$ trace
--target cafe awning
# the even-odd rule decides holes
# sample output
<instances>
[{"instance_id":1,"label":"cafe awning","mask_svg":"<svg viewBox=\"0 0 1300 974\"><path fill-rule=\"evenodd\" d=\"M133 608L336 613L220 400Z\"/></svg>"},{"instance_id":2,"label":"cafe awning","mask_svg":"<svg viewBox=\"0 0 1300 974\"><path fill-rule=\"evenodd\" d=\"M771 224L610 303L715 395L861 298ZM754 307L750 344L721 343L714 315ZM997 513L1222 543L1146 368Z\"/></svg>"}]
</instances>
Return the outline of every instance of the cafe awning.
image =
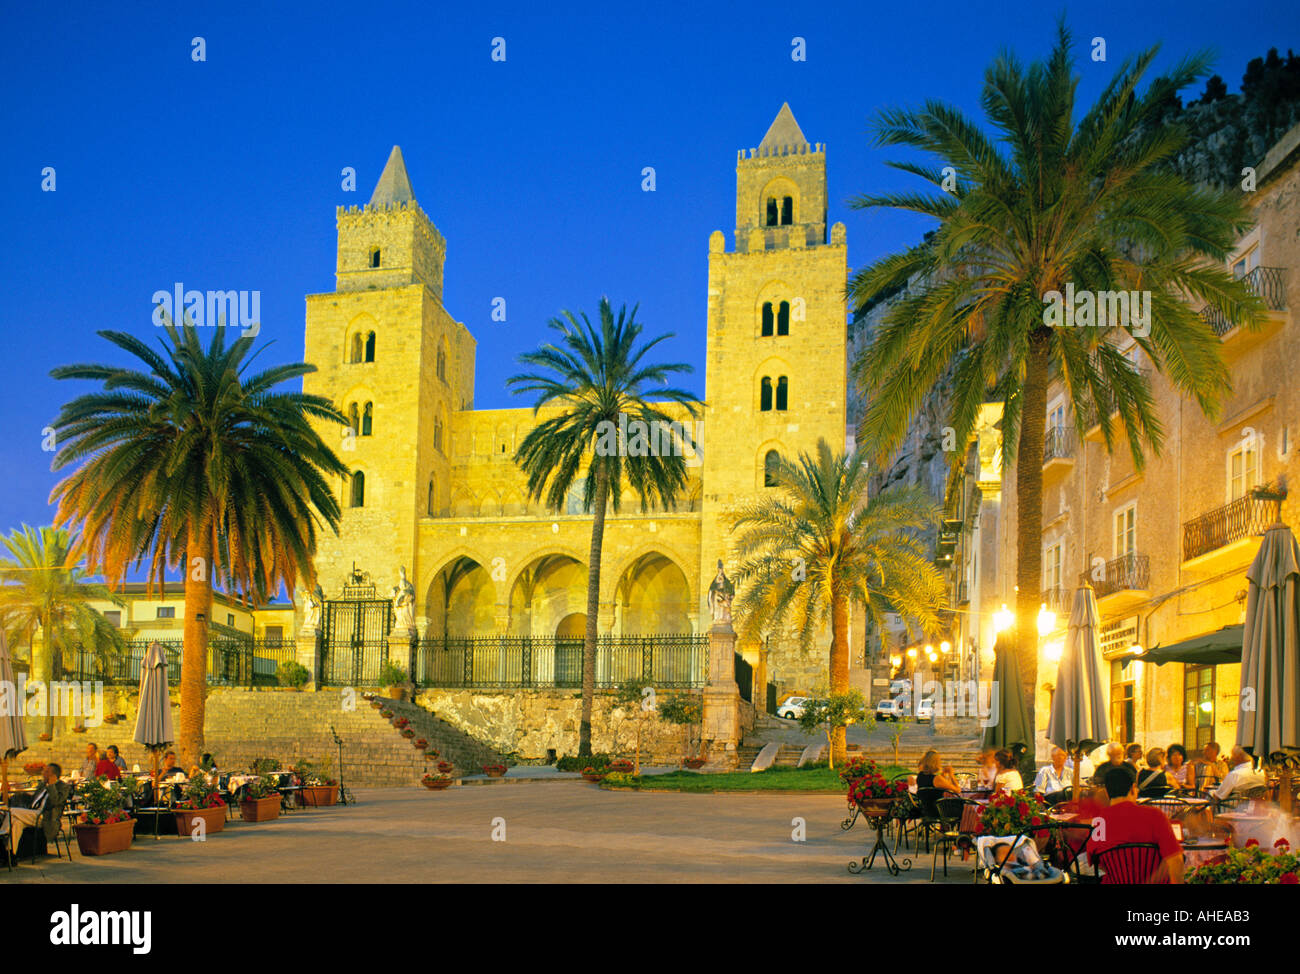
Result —
<instances>
[{"instance_id":1,"label":"cafe awning","mask_svg":"<svg viewBox=\"0 0 1300 974\"><path fill-rule=\"evenodd\" d=\"M1146 652L1141 658L1160 665L1171 662L1204 665L1215 665L1241 662L1244 628L1242 624L1227 625L1217 631L1167 645L1157 645Z\"/></svg>"}]
</instances>

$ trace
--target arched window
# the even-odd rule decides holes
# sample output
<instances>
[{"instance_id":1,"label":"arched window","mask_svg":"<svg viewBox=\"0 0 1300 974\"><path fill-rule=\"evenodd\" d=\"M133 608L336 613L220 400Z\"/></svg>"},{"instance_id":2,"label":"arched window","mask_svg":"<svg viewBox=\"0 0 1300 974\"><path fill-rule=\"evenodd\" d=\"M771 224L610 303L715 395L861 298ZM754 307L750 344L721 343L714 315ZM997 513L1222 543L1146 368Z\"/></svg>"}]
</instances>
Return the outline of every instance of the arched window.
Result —
<instances>
[{"instance_id":1,"label":"arched window","mask_svg":"<svg viewBox=\"0 0 1300 974\"><path fill-rule=\"evenodd\" d=\"M792 197L787 196L783 198L781 208L781 225L791 225L793 221L793 202Z\"/></svg>"},{"instance_id":2,"label":"arched window","mask_svg":"<svg viewBox=\"0 0 1300 974\"><path fill-rule=\"evenodd\" d=\"M780 454L774 449L767 452L764 459L764 487L773 487L777 486L777 480L780 461Z\"/></svg>"},{"instance_id":3,"label":"arched window","mask_svg":"<svg viewBox=\"0 0 1300 974\"><path fill-rule=\"evenodd\" d=\"M427 493L427 515L434 516L436 512L435 505L435 487L434 478L429 479Z\"/></svg>"},{"instance_id":4,"label":"arched window","mask_svg":"<svg viewBox=\"0 0 1300 974\"><path fill-rule=\"evenodd\" d=\"M779 336L789 335L790 306L788 301L782 301L779 306L777 320L777 325L776 334Z\"/></svg>"},{"instance_id":5,"label":"arched window","mask_svg":"<svg viewBox=\"0 0 1300 974\"><path fill-rule=\"evenodd\" d=\"M376 337L374 331L368 333L365 346L365 355L364 362L371 363L375 361L375 355Z\"/></svg>"},{"instance_id":6,"label":"arched window","mask_svg":"<svg viewBox=\"0 0 1300 974\"><path fill-rule=\"evenodd\" d=\"M766 202L766 213L765 226L778 226L778 203L775 197L769 197Z\"/></svg>"},{"instance_id":7,"label":"arched window","mask_svg":"<svg viewBox=\"0 0 1300 974\"><path fill-rule=\"evenodd\" d=\"M763 377L761 381L760 392L760 411L770 411L772 408L772 383L770 377Z\"/></svg>"},{"instance_id":8,"label":"arched window","mask_svg":"<svg viewBox=\"0 0 1300 974\"><path fill-rule=\"evenodd\" d=\"M762 318L761 333L762 337L769 337L773 335L773 307L771 302L765 302L762 307Z\"/></svg>"},{"instance_id":9,"label":"arched window","mask_svg":"<svg viewBox=\"0 0 1300 974\"><path fill-rule=\"evenodd\" d=\"M776 393L776 402L775 409L778 411L787 411L787 398L788 386L786 377L782 376L778 378Z\"/></svg>"},{"instance_id":10,"label":"arched window","mask_svg":"<svg viewBox=\"0 0 1300 974\"><path fill-rule=\"evenodd\" d=\"M363 359L363 338L359 332L353 336L350 362L355 363L360 363Z\"/></svg>"},{"instance_id":11,"label":"arched window","mask_svg":"<svg viewBox=\"0 0 1300 974\"><path fill-rule=\"evenodd\" d=\"M349 425L354 436L359 434L361 430L359 409L356 403L352 403L348 409L348 413Z\"/></svg>"},{"instance_id":12,"label":"arched window","mask_svg":"<svg viewBox=\"0 0 1300 974\"><path fill-rule=\"evenodd\" d=\"M446 355L443 349L439 348L437 354L437 362L436 367L437 377L441 380L446 381Z\"/></svg>"},{"instance_id":13,"label":"arched window","mask_svg":"<svg viewBox=\"0 0 1300 974\"><path fill-rule=\"evenodd\" d=\"M352 476L350 496L350 506L354 508L359 508L364 507L365 479L363 472L357 472Z\"/></svg>"},{"instance_id":14,"label":"arched window","mask_svg":"<svg viewBox=\"0 0 1300 974\"><path fill-rule=\"evenodd\" d=\"M362 413L360 435L364 436L368 436L372 435L373 403L367 402Z\"/></svg>"},{"instance_id":15,"label":"arched window","mask_svg":"<svg viewBox=\"0 0 1300 974\"><path fill-rule=\"evenodd\" d=\"M434 424L434 447L441 452L443 448L443 425L440 417L435 417Z\"/></svg>"},{"instance_id":16,"label":"arched window","mask_svg":"<svg viewBox=\"0 0 1300 974\"><path fill-rule=\"evenodd\" d=\"M370 268L379 268L381 265L381 252L379 248L372 248L370 254Z\"/></svg>"}]
</instances>

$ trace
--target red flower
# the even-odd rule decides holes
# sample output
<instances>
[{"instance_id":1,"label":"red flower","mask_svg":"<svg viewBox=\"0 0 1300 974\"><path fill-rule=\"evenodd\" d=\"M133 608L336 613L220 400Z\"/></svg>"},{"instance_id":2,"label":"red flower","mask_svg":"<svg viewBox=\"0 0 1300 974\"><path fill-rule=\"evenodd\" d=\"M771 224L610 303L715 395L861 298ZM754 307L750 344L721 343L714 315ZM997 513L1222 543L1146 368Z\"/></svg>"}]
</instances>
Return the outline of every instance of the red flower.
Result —
<instances>
[{"instance_id":1,"label":"red flower","mask_svg":"<svg viewBox=\"0 0 1300 974\"><path fill-rule=\"evenodd\" d=\"M1247 840L1244 847L1247 848L1258 847L1259 845L1258 840L1252 838Z\"/></svg>"},{"instance_id":2,"label":"red flower","mask_svg":"<svg viewBox=\"0 0 1300 974\"><path fill-rule=\"evenodd\" d=\"M1041 816L1036 815L1031 818L1031 825L1038 826L1042 824Z\"/></svg>"},{"instance_id":3,"label":"red flower","mask_svg":"<svg viewBox=\"0 0 1300 974\"><path fill-rule=\"evenodd\" d=\"M1028 804L1022 801L1018 803L1017 809L1019 814L1022 816L1028 815L1030 809Z\"/></svg>"},{"instance_id":4,"label":"red flower","mask_svg":"<svg viewBox=\"0 0 1300 974\"><path fill-rule=\"evenodd\" d=\"M1279 837L1274 844L1274 848L1285 850L1290 849L1290 842L1284 837Z\"/></svg>"},{"instance_id":5,"label":"red flower","mask_svg":"<svg viewBox=\"0 0 1300 974\"><path fill-rule=\"evenodd\" d=\"M985 830L982 821L976 824L975 830L976 834L982 834Z\"/></svg>"},{"instance_id":6,"label":"red flower","mask_svg":"<svg viewBox=\"0 0 1300 974\"><path fill-rule=\"evenodd\" d=\"M1295 872L1289 872L1279 876L1279 884L1294 885L1300 884L1300 879Z\"/></svg>"}]
</instances>

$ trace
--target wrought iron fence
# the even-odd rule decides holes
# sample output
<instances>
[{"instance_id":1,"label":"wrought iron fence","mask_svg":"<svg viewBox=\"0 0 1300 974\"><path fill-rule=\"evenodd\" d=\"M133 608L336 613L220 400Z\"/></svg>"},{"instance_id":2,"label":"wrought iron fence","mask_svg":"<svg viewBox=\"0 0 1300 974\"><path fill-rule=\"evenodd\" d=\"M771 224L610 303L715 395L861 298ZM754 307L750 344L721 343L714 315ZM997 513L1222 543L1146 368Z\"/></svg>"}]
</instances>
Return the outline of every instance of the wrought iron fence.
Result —
<instances>
[{"instance_id":1,"label":"wrought iron fence","mask_svg":"<svg viewBox=\"0 0 1300 974\"><path fill-rule=\"evenodd\" d=\"M420 686L458 688L581 688L582 681L583 639L513 636L422 638L415 649L414 681ZM601 636L597 645L595 685L606 689L633 679L646 679L658 687L679 688L702 686L707 682L708 636L666 634L643 636Z\"/></svg>"},{"instance_id":2,"label":"wrought iron fence","mask_svg":"<svg viewBox=\"0 0 1300 974\"><path fill-rule=\"evenodd\" d=\"M1268 527L1279 519L1283 496L1275 492L1254 492L1183 523L1183 561L1189 560L1246 537L1262 535Z\"/></svg>"},{"instance_id":3,"label":"wrought iron fence","mask_svg":"<svg viewBox=\"0 0 1300 974\"><path fill-rule=\"evenodd\" d=\"M1286 306L1286 296L1283 269L1275 267L1261 267L1253 268L1243 279L1251 293L1263 299L1263 303L1270 310L1283 310ZM1201 312L1202 317L1216 334L1221 337L1236 327L1237 323L1231 317L1214 305L1206 305Z\"/></svg>"},{"instance_id":4,"label":"wrought iron fence","mask_svg":"<svg viewBox=\"0 0 1300 974\"><path fill-rule=\"evenodd\" d=\"M295 647L290 639L237 639L223 636L209 639L205 668L206 682L211 686L278 686L277 670L281 662L295 658ZM183 648L182 640L133 639L128 641L123 652L111 650L96 652L78 648L64 654L61 678L68 680L101 682L107 685L138 686L143 661L150 645L157 640L167 657L169 685L180 685Z\"/></svg>"},{"instance_id":5,"label":"wrought iron fence","mask_svg":"<svg viewBox=\"0 0 1300 974\"><path fill-rule=\"evenodd\" d=\"M1145 590L1149 584L1149 556L1137 553L1130 553L1111 560L1105 564L1103 578L1095 579L1089 571L1080 574L1080 583L1092 582L1096 597L1100 598L1124 590Z\"/></svg>"},{"instance_id":6,"label":"wrought iron fence","mask_svg":"<svg viewBox=\"0 0 1300 974\"><path fill-rule=\"evenodd\" d=\"M1045 436L1043 462L1047 463L1053 460L1071 458L1074 454L1074 445L1075 441L1073 428L1064 426L1053 426L1048 428Z\"/></svg>"}]
</instances>

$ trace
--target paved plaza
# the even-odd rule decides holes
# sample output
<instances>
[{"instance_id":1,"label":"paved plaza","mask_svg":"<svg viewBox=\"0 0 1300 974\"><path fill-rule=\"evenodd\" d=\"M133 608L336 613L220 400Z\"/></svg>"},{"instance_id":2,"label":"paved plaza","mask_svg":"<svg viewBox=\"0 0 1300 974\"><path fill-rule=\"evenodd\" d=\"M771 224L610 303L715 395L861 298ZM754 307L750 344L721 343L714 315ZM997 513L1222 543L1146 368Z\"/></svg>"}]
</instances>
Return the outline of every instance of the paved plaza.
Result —
<instances>
[{"instance_id":1,"label":"paved plaza","mask_svg":"<svg viewBox=\"0 0 1300 974\"><path fill-rule=\"evenodd\" d=\"M928 882L930 857L922 854L911 871L893 879L879 865L866 876L851 876L845 866L864 852L871 837L862 821L847 833L839 828L845 812L844 798L830 795L637 793L606 791L582 781L556 780L456 787L437 794L414 788L360 790L357 805L296 812L271 823L229 822L223 832L200 842L175 837L137 838L129 851L98 858L42 859L0 874L0 883L391 883L618 882L873 883ZM947 882L971 882L970 866L954 859ZM806 821L806 841L792 841L796 817Z\"/></svg>"}]
</instances>

